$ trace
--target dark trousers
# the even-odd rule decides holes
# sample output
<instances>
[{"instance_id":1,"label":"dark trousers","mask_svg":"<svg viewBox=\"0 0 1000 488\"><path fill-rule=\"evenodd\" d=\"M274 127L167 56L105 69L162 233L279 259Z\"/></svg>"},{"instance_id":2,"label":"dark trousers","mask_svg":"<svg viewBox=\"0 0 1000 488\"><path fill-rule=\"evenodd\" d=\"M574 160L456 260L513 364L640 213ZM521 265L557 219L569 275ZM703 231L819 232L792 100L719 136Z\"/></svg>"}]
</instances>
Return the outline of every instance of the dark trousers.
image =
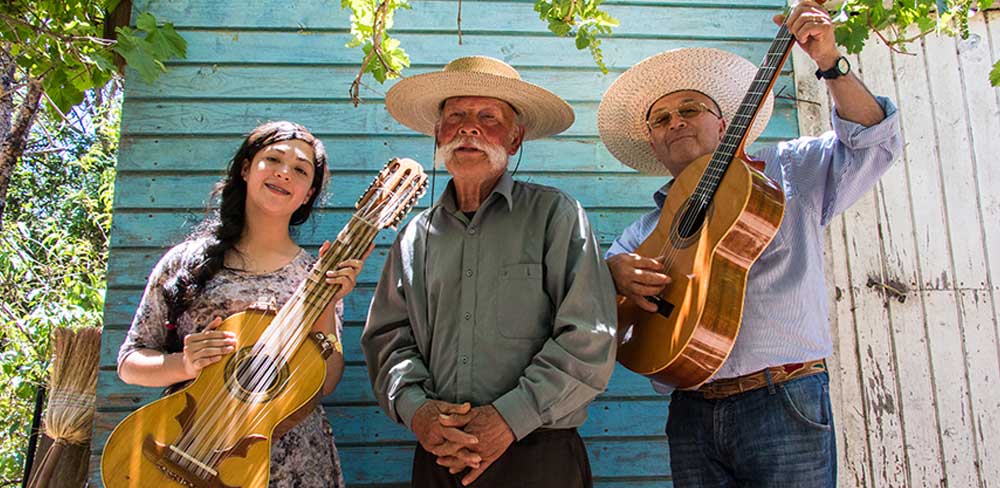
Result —
<instances>
[{"instance_id":1,"label":"dark trousers","mask_svg":"<svg viewBox=\"0 0 1000 488\"><path fill-rule=\"evenodd\" d=\"M591 488L593 484L587 451L576 429L558 429L537 431L512 444L503 455L492 464L470 487L483 488ZM452 476L447 469L436 463L436 456L426 451L418 444L414 455L412 479L412 488L462 488L461 479L469 470Z\"/></svg>"},{"instance_id":2,"label":"dark trousers","mask_svg":"<svg viewBox=\"0 0 1000 488\"><path fill-rule=\"evenodd\" d=\"M699 392L673 391L666 430L669 442L673 484L677 488L734 488L738 487L795 488L834 488L836 484L836 452L834 426L830 405L828 375L823 372L720 399L707 399Z\"/></svg>"}]
</instances>

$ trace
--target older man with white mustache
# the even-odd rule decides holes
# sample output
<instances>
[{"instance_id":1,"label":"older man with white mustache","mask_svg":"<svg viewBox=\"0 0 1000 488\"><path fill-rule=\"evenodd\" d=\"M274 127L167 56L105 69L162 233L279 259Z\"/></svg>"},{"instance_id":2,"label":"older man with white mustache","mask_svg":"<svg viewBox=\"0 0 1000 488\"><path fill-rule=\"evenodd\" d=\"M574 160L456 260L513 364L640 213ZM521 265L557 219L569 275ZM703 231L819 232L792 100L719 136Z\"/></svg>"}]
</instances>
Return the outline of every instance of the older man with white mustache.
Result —
<instances>
[{"instance_id":1,"label":"older man with white mustache","mask_svg":"<svg viewBox=\"0 0 1000 488\"><path fill-rule=\"evenodd\" d=\"M497 59L476 56L453 60L441 71L407 78L389 90L386 106L396 121L436 139L435 163L443 163L453 178L438 201L402 228L390 252L377 287L362 340L374 392L384 412L413 431L419 443L414 456L412 487L505 486L587 487L593 484L586 450L576 429L586 418L586 407L606 386L614 366L616 310L612 282L581 204L558 190L513 180L507 169L509 157L517 153L523 141L558 134L574 122L569 104L547 90L521 80L516 70Z\"/></svg>"}]
</instances>

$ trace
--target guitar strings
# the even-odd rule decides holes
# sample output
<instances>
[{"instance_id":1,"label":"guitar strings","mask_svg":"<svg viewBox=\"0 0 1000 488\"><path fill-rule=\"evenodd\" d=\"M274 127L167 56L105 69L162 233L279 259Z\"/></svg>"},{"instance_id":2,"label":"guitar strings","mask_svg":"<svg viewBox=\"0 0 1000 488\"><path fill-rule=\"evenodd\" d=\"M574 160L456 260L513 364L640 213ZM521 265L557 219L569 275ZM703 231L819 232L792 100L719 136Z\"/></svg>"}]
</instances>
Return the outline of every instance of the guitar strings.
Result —
<instances>
[{"instance_id":1,"label":"guitar strings","mask_svg":"<svg viewBox=\"0 0 1000 488\"><path fill-rule=\"evenodd\" d=\"M756 112L747 114L747 109L752 106L758 106L765 96L776 70L783 65L781 61L791 47L791 36L786 25L782 25L767 53L761 67L750 86L738 111L719 146L736 151ZM698 218L705 211L714 195L714 189L711 195L707 193L705 187L711 186L704 181L711 179L717 180L713 185L717 188L735 154L724 164L713 155L712 159L699 181L694 193L688 200L698 197L701 207L698 212L693 212L686 206L681 208L688 208L679 226L681 235L689 235L699 225L699 221L704 222L705 217ZM664 256L664 261L660 271L665 272L671 269L680 250L672 245L672 231L661 247L658 254ZM768 66L770 56L778 56L773 66Z\"/></svg>"},{"instance_id":2,"label":"guitar strings","mask_svg":"<svg viewBox=\"0 0 1000 488\"><path fill-rule=\"evenodd\" d=\"M266 328L254 346L249 367L236 372L238 384L249 392L247 401L240 402L235 410L225 409L229 411L216 410L214 426L225 426L220 417L228 412L238 418L248 418L260 397L276 379L280 373L280 368L276 365L287 364L293 351L299 348L307 333L299 324L314 322L316 317L304 314L303 310L310 312L319 307L310 307L308 289L301 285L295 296L295 301L291 307L284 307ZM201 452L200 455L210 454L207 464L214 464L221 455L221 449L211 449L215 447L220 448L231 445L234 432L223 429L221 433L214 435L211 431L208 437L211 441L205 443L210 452ZM338 259L342 259L349 249L335 249L323 256ZM332 259L323 259L316 265L321 269L322 265ZM319 280L323 280L322 273L315 273ZM306 279L302 285L307 285L310 280ZM255 416L260 417L260 408ZM348 230L354 221L348 223ZM316 316L323 311L317 310ZM339 288L339 284L330 288Z\"/></svg>"},{"instance_id":3,"label":"guitar strings","mask_svg":"<svg viewBox=\"0 0 1000 488\"><path fill-rule=\"evenodd\" d=\"M254 346L250 369L254 373L251 379L249 392L258 394L264 391L263 387L271 384L279 370L272 366L276 359L288 357L298 348L307 333L295 334L295 329L303 330L299 324L316 322L323 309L310 302L320 300L329 301L339 288L339 285L320 288L320 292L310 294L305 288L310 280L306 279L295 294L300 297L291 308L285 306L266 328ZM356 245L343 247L338 252L326 253L317 265L328 264L336 258L335 264L350 256L359 258L373 240L379 228L386 226L395 218L392 212L384 212L379 216L375 204L377 199L373 198L353 216L345 229L343 238ZM210 429L206 439L205 426L224 426L222 419L223 412L233 410L223 408L227 395L216 395L210 403L208 422L198 422L196 418L193 423L202 424L185 436L186 450L200 451L195 458L202 459L207 454L211 456L204 465L213 466L224 453L221 448L230 445L237 440L232 439L234 432L221 439L223 445L219 446L220 435L212 435L216 429ZM420 185L410 185L407 191L394 193L389 199L390 207L394 208L406 199L415 198ZM357 220L362 223L363 237L359 239L353 239L355 217L361 214ZM258 409L251 424L255 427L265 418ZM276 350L274 344L283 345L269 362L264 354ZM289 381L293 385L298 383L297 370L293 369ZM302 317L306 320L295 321L294 327L288 327L287 321L296 316ZM240 402L242 413L247 414L250 408L250 402ZM302 310L308 304L314 306L304 314ZM377 217L377 223L374 227L367 222ZM189 467L193 463L184 458L183 463ZM202 448L191 448L196 441ZM241 377L245 377L241 370L236 372ZM197 442L211 439L216 442ZM303 336L296 341L295 335ZM218 388L214 391L220 392L224 388ZM221 434L225 435L227 430L223 429ZM203 471L202 467L194 466ZM319 279L323 279L321 273Z\"/></svg>"},{"instance_id":4,"label":"guitar strings","mask_svg":"<svg viewBox=\"0 0 1000 488\"><path fill-rule=\"evenodd\" d=\"M291 307L284 307L279 314L265 330L252 350L250 366L235 372L238 376L237 382L250 392L251 397L262 390L261 386L268 380L263 373L268 372L273 376L276 371L265 356L273 351L273 344L289 343L280 336L288 328L283 325L288 317L300 315L305 305L302 299L303 286L296 293L296 299ZM216 402L212 402L211 408L203 411L210 414L203 426L214 427L206 434L203 428L193 432L193 437L202 441L198 449L192 449L196 458L203 459L207 455L215 453L205 464L212 466L220 455L219 448L230 444L232 435L227 436L221 416L227 413L233 414L237 419L246 415L250 407L248 402L237 403L236 408L223 408L231 405L221 405ZM232 399L229 395L215 395L220 399L228 399L230 404ZM249 386L238 378L246 379L249 372L251 376Z\"/></svg>"},{"instance_id":5,"label":"guitar strings","mask_svg":"<svg viewBox=\"0 0 1000 488\"><path fill-rule=\"evenodd\" d=\"M361 224L363 237L359 239L347 238L352 245L344 250L347 255L329 259L335 263L350 257L359 258L364 252L372 241L379 228L390 223L392 215L387 215L383 212L381 219L375 228L365 220L359 219ZM305 315L302 320L296 320L296 325L303 323L314 323L323 310L318 304L328 302L336 292L338 286L318 288L312 296L308 293L303 295L302 301L308 303L310 299L314 302L309 314ZM279 342L286 344L285 349L275 356L281 358L290 358L305 337L299 337L292 340ZM390 199L389 207L396 207L405 199L411 198L410 192L396 192ZM254 428L264 418L258 415L252 423ZM273 379L266 376L261 386L269 385ZM293 369L289 375L290 378L298 378L297 369ZM277 373L275 368L266 368L270 377ZM362 217L369 219L377 216L372 211ZM304 330L299 326L294 329Z\"/></svg>"}]
</instances>

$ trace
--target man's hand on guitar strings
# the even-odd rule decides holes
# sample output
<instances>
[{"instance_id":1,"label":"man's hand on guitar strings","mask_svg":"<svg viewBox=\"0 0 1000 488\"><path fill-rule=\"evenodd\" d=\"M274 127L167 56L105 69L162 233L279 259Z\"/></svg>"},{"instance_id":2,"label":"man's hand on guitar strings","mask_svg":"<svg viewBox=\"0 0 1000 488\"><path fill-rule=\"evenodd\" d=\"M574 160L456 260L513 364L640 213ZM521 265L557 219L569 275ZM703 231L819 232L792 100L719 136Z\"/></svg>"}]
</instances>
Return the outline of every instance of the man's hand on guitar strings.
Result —
<instances>
[{"instance_id":1,"label":"man's hand on guitar strings","mask_svg":"<svg viewBox=\"0 0 1000 488\"><path fill-rule=\"evenodd\" d=\"M618 293L635 302L639 307L648 312L655 313L658 309L657 305L649 301L645 297L659 295L671 281L670 277L664 273L664 257L652 258L644 257L634 253L621 253L606 260Z\"/></svg>"}]
</instances>

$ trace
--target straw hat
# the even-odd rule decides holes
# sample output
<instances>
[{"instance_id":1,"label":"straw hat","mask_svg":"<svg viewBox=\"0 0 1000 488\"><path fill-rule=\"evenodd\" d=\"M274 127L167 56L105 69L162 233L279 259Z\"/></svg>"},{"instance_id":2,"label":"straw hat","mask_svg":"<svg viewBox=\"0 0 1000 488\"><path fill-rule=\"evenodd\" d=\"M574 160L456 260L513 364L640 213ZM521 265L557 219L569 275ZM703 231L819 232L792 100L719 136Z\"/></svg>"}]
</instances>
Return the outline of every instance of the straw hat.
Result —
<instances>
[{"instance_id":1,"label":"straw hat","mask_svg":"<svg viewBox=\"0 0 1000 488\"><path fill-rule=\"evenodd\" d=\"M601 139L612 155L625 164L647 174L668 175L668 171L656 158L649 141L649 131L645 122L649 108L663 96L680 90L694 90L705 94L717 103L727 123L732 120L757 72L757 66L737 55L713 48L685 48L664 52L647 58L620 75L604 94L598 109L598 128ZM762 133L773 110L773 94L769 94L747 136L747 147Z\"/></svg>"},{"instance_id":2,"label":"straw hat","mask_svg":"<svg viewBox=\"0 0 1000 488\"><path fill-rule=\"evenodd\" d=\"M446 65L442 71L417 75L404 79L391 88L386 95L386 108L397 121L418 132L432 136L443 102L448 98L466 96L491 97L506 101L517 111L524 126L526 140L542 138L560 133L569 127L574 121L574 113L569 104L553 93L538 86L521 80L519 73L511 66L497 59L484 56L469 56L455 59Z\"/></svg>"}]
</instances>

